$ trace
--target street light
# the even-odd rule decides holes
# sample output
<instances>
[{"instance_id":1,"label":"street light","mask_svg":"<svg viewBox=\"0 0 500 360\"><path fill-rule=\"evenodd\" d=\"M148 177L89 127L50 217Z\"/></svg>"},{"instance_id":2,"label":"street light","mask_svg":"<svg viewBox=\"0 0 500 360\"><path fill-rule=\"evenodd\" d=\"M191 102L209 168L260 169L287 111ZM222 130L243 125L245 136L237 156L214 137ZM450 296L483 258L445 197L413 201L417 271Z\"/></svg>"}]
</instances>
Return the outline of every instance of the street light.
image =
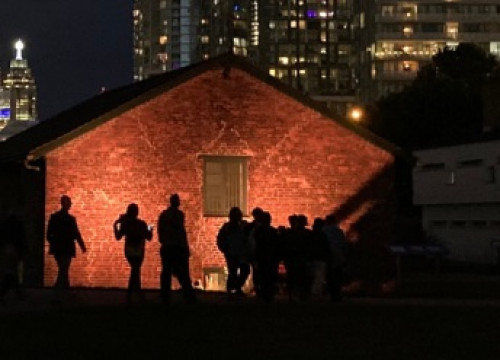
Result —
<instances>
[{"instance_id":1,"label":"street light","mask_svg":"<svg viewBox=\"0 0 500 360\"><path fill-rule=\"evenodd\" d=\"M350 119L354 122L361 122L362 119L364 114L362 108L358 107L354 107L349 110L349 114L348 115Z\"/></svg>"}]
</instances>

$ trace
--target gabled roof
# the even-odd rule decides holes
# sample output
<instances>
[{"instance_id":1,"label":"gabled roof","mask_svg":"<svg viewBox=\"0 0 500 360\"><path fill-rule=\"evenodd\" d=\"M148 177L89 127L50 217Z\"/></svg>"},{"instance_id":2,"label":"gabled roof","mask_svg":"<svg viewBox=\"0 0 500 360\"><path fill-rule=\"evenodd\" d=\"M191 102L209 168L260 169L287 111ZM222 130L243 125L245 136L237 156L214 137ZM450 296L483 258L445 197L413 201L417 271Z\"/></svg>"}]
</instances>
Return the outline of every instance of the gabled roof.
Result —
<instances>
[{"instance_id":1,"label":"gabled roof","mask_svg":"<svg viewBox=\"0 0 500 360\"><path fill-rule=\"evenodd\" d=\"M208 70L235 67L244 71L320 113L356 133L360 136L380 147L400 157L408 158L408 154L393 144L383 139L363 128L332 114L331 110L276 79L254 66L244 59L230 54L218 56L203 62L155 76L123 87L102 93L82 103L40 123L0 143L0 162L34 160L43 156L49 151L117 116L136 106L165 92Z\"/></svg>"}]
</instances>

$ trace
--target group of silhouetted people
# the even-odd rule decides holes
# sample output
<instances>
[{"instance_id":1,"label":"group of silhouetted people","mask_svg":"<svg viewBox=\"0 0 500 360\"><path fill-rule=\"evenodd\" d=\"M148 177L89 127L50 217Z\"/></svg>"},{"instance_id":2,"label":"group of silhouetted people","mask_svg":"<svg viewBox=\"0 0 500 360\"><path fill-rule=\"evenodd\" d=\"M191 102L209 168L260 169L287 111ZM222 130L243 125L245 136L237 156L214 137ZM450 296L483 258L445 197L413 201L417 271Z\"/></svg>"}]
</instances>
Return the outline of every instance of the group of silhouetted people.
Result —
<instances>
[{"instance_id":1,"label":"group of silhouetted people","mask_svg":"<svg viewBox=\"0 0 500 360\"><path fill-rule=\"evenodd\" d=\"M268 302L273 299L277 289L279 264L283 261L286 271L286 289L290 297L297 297L302 300L307 299L312 293L321 294L324 282L332 301L340 301L343 269L346 262L347 245L343 231L339 227L334 215L329 215L324 219L319 218L315 219L312 229L308 229L307 217L303 215L290 215L289 226L276 228L271 225L272 219L270 213L258 208L252 210L253 222L244 221L241 209L234 207L229 211L229 221L222 226L217 236L217 246L224 255L228 268L227 290L229 294L242 295L244 286L252 269L252 277L255 294Z\"/></svg>"},{"instance_id":2,"label":"group of silhouetted people","mask_svg":"<svg viewBox=\"0 0 500 360\"><path fill-rule=\"evenodd\" d=\"M170 206L160 214L158 221L158 238L161 245L160 253L162 265L160 283L162 299L166 302L170 301L171 285L171 275L176 276L187 300L192 301L196 300L189 273L189 258L190 254L184 222L184 213L179 209L180 199L176 193L170 196ZM55 292L55 300L60 302L62 290L69 290L69 269L72 259L76 254L75 241L84 253L86 250L85 244L79 231L75 217L69 214L71 199L64 194L61 198L61 209L50 216L47 231L47 239L49 243L49 253L54 256L58 269L57 279L54 286ZM130 273L127 291L127 301L132 300L132 295L136 293L143 299L143 294L141 290L141 269L145 254L145 243L153 238L153 226L139 218L139 206L132 202L113 224L113 229L116 240L125 239L124 250L125 257L130 267Z\"/></svg>"},{"instance_id":3,"label":"group of silhouetted people","mask_svg":"<svg viewBox=\"0 0 500 360\"><path fill-rule=\"evenodd\" d=\"M158 239L161 245L160 252L162 267L160 278L161 298L167 304L170 300L172 276L176 276L186 299L191 302L196 300L195 292L192 285L189 270L189 261L190 253L185 226L184 214L180 209L180 198L177 193L170 196L170 206L161 213L158 220ZM118 241L125 236L125 256L131 268L127 294L128 300L135 291L141 296L141 276L140 272L144 257L146 240L151 240L153 235L153 226L138 218L139 210L137 203L128 205L126 213L120 216L113 224L115 237Z\"/></svg>"},{"instance_id":4,"label":"group of silhouetted people","mask_svg":"<svg viewBox=\"0 0 500 360\"><path fill-rule=\"evenodd\" d=\"M307 228L308 220L305 215L290 215L288 227L273 228L270 213L259 208L252 210L253 222L244 221L241 208L234 207L229 210L229 219L219 230L216 241L217 246L224 256L228 270L227 291L231 296L243 295L243 288L252 273L253 287L256 295L266 301L272 300L277 291L279 279L279 266L283 263L286 270L286 290L291 298L307 299L311 294L321 294L325 284L331 300L335 301L341 299L342 272L346 261L346 243L344 233L338 226L334 215L329 215L324 219L316 218L311 229ZM189 273L189 250L184 214L180 209L180 197L176 194L172 194L168 208L161 212L158 219L158 239L161 245L160 252L162 268L160 278L161 297L166 302L170 301L172 275L177 278L187 301L195 301L196 297ZM69 213L72 204L69 196L63 195L60 200L62 209L50 215L47 228L47 238L49 245L49 254L53 255L57 265L58 271L54 287L54 300L58 301L67 296L69 287L69 271L72 260L76 255L76 243L83 253L86 248L74 216ZM135 292L142 298L141 283L141 269L145 254L145 243L153 238L153 226L139 218L139 206L132 202L113 224L113 229L116 240L124 239L124 255L130 267L127 295L129 301ZM20 290L19 266L22 262L25 245L23 224L14 214L0 224L3 252L6 256L0 281L0 299L11 289Z\"/></svg>"}]
</instances>

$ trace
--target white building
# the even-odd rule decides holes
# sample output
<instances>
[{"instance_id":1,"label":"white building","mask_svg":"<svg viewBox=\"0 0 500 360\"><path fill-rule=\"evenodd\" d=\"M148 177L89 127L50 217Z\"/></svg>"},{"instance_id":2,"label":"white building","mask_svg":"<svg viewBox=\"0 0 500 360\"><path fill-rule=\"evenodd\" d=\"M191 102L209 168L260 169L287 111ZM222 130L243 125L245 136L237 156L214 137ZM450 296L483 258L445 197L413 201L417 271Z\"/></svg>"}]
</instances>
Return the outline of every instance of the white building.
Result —
<instances>
[{"instance_id":1,"label":"white building","mask_svg":"<svg viewBox=\"0 0 500 360\"><path fill-rule=\"evenodd\" d=\"M497 250L492 245L492 241L496 239L500 240L500 140L494 141L416 151L412 154L418 159L413 172L414 204L422 206L422 218L424 230L435 237L448 248L452 260L479 263L493 263L497 261Z\"/></svg>"}]
</instances>

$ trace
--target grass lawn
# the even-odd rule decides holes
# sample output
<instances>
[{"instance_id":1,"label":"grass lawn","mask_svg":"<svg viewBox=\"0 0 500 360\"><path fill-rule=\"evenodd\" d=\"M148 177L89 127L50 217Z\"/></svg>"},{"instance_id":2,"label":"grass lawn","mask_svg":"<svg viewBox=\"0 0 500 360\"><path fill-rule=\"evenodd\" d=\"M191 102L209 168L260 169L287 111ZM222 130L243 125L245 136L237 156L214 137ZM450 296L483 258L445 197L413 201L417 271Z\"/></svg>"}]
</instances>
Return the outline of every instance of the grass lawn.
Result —
<instances>
[{"instance_id":1,"label":"grass lawn","mask_svg":"<svg viewBox=\"0 0 500 360\"><path fill-rule=\"evenodd\" d=\"M210 303L161 305L151 304L136 306L94 307L52 310L43 312L13 314L0 317L0 359L201 359L405 359L500 359L500 307L444 307L358 304L351 302L336 304L308 304L278 303L272 304L223 302L219 304Z\"/></svg>"}]
</instances>

